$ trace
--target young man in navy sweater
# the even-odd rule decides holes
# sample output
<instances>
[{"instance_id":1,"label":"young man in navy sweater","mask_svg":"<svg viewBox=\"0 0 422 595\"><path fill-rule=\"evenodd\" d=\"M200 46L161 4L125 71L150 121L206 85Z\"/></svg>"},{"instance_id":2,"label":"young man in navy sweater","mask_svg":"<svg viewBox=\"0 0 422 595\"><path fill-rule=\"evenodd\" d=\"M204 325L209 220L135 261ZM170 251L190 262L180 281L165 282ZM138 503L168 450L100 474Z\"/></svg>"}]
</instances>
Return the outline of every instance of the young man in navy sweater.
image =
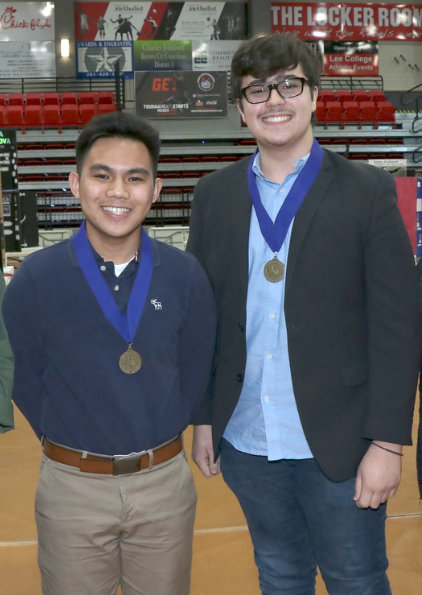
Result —
<instances>
[{"instance_id":1,"label":"young man in navy sweater","mask_svg":"<svg viewBox=\"0 0 422 595\"><path fill-rule=\"evenodd\" d=\"M74 237L27 257L10 284L4 303L4 315L16 361L14 399L42 442L43 456L35 503L43 593L47 595L113 594L120 584L125 595L189 595L193 525L196 502L195 489L183 449L181 434L189 423L207 385L214 345L215 315L212 292L206 276L193 256L149 238L141 225L160 192L161 182L156 176L159 151L159 135L146 121L126 113L114 113L94 118L80 134L76 147L77 171L70 174L71 190L80 201L86 220Z\"/></svg>"}]
</instances>

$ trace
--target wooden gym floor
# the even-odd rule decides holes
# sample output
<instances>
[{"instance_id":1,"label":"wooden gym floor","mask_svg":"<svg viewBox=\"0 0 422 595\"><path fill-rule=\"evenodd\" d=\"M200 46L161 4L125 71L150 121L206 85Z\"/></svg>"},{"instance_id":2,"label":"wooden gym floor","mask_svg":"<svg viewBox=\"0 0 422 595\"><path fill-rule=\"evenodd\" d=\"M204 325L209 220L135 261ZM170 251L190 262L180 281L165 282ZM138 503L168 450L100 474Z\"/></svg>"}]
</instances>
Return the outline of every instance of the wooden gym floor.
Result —
<instances>
[{"instance_id":1,"label":"wooden gym floor","mask_svg":"<svg viewBox=\"0 0 422 595\"><path fill-rule=\"evenodd\" d=\"M32 431L20 413L16 411L16 430L0 436L0 595L41 595L36 557L36 531L33 516L33 502L40 457L39 445ZM191 595L260 595L251 545L244 518L236 500L220 477L205 479L195 467L194 473L198 494L198 507L195 533L192 584ZM405 447L402 482L398 493L389 505L387 527L388 550L390 562L389 575L394 595L420 595L422 591L422 507L419 503L415 475L415 447ZM318 577L317 595L327 595L325 588ZM190 428L186 433L186 449L190 454L191 432Z\"/></svg>"}]
</instances>

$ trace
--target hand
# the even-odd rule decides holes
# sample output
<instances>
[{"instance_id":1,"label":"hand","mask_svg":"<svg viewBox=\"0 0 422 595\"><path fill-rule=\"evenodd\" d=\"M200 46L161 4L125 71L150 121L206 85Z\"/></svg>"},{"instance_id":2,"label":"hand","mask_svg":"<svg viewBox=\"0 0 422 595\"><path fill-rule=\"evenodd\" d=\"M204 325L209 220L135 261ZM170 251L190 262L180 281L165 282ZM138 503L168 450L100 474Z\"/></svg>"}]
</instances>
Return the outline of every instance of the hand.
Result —
<instances>
[{"instance_id":1,"label":"hand","mask_svg":"<svg viewBox=\"0 0 422 595\"><path fill-rule=\"evenodd\" d=\"M220 472L220 461L214 462L214 454L212 440L212 429L211 425L200 425L194 426L192 450L192 458L193 460L201 470L206 477L210 477L216 475Z\"/></svg>"},{"instance_id":2,"label":"hand","mask_svg":"<svg viewBox=\"0 0 422 595\"><path fill-rule=\"evenodd\" d=\"M370 445L358 468L354 498L356 505L360 508L366 508L370 507L376 509L389 498L396 494L400 481L401 473L402 457L382 449L374 445ZM401 453L401 445L377 441L382 446Z\"/></svg>"}]
</instances>

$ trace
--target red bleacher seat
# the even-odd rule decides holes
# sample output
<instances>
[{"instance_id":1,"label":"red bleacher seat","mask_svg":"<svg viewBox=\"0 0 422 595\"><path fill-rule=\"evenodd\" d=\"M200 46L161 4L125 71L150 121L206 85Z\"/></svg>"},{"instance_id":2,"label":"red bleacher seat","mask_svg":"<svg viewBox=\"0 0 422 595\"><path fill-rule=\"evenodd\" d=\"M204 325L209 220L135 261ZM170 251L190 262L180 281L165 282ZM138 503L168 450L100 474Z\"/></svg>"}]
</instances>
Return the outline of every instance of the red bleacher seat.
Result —
<instances>
[{"instance_id":1,"label":"red bleacher seat","mask_svg":"<svg viewBox=\"0 0 422 595\"><path fill-rule=\"evenodd\" d=\"M317 121L321 123L325 123L326 121L326 105L323 101L319 101L319 99L316 103L316 117Z\"/></svg>"},{"instance_id":2,"label":"red bleacher seat","mask_svg":"<svg viewBox=\"0 0 422 595\"><path fill-rule=\"evenodd\" d=\"M341 103L336 101L335 102L327 101L326 106L327 113L326 116L326 123L339 123L343 124L343 108Z\"/></svg>"},{"instance_id":3,"label":"red bleacher seat","mask_svg":"<svg viewBox=\"0 0 422 595\"><path fill-rule=\"evenodd\" d=\"M42 103L42 94L37 92L31 92L25 94L25 104L28 105L41 105Z\"/></svg>"},{"instance_id":4,"label":"red bleacher seat","mask_svg":"<svg viewBox=\"0 0 422 595\"><path fill-rule=\"evenodd\" d=\"M381 101L377 103L377 118L378 122L390 122L395 123L395 113L396 109L392 103L388 101Z\"/></svg>"},{"instance_id":5,"label":"red bleacher seat","mask_svg":"<svg viewBox=\"0 0 422 595\"><path fill-rule=\"evenodd\" d=\"M80 92L79 95L79 103L80 105L85 104L96 104L97 102L97 94L94 92Z\"/></svg>"},{"instance_id":6,"label":"red bleacher seat","mask_svg":"<svg viewBox=\"0 0 422 595\"><path fill-rule=\"evenodd\" d=\"M336 96L334 90L321 89L319 90L318 99L319 101L323 101L325 103L328 101L334 101L336 100Z\"/></svg>"},{"instance_id":7,"label":"red bleacher seat","mask_svg":"<svg viewBox=\"0 0 422 595\"><path fill-rule=\"evenodd\" d=\"M83 103L79 105L79 107L80 125L84 125L88 123L96 114L97 116L97 106L93 103Z\"/></svg>"},{"instance_id":8,"label":"red bleacher seat","mask_svg":"<svg viewBox=\"0 0 422 595\"><path fill-rule=\"evenodd\" d=\"M368 93L368 98L372 101L373 101L377 103L380 101L385 101L386 99L384 92L381 90L369 90Z\"/></svg>"},{"instance_id":9,"label":"red bleacher seat","mask_svg":"<svg viewBox=\"0 0 422 595\"><path fill-rule=\"evenodd\" d=\"M62 127L71 127L80 128L80 121L78 105L71 103L66 103L61 106L61 119Z\"/></svg>"},{"instance_id":10,"label":"red bleacher seat","mask_svg":"<svg viewBox=\"0 0 422 595\"><path fill-rule=\"evenodd\" d=\"M21 128L22 131L24 134L25 130L24 109L22 105L9 105L7 108L7 126L12 127Z\"/></svg>"},{"instance_id":11,"label":"red bleacher seat","mask_svg":"<svg viewBox=\"0 0 422 595\"><path fill-rule=\"evenodd\" d=\"M6 126L7 124L7 111L5 106L1 105L0 106L0 126Z\"/></svg>"},{"instance_id":12,"label":"red bleacher seat","mask_svg":"<svg viewBox=\"0 0 422 595\"><path fill-rule=\"evenodd\" d=\"M58 92L45 92L43 95L43 101L44 105L59 105L60 101L60 96Z\"/></svg>"},{"instance_id":13,"label":"red bleacher seat","mask_svg":"<svg viewBox=\"0 0 422 595\"><path fill-rule=\"evenodd\" d=\"M43 115L43 110L41 105L31 104L26 106L25 111L25 119L26 127L32 127L39 128L43 129L44 120Z\"/></svg>"},{"instance_id":14,"label":"red bleacher seat","mask_svg":"<svg viewBox=\"0 0 422 595\"><path fill-rule=\"evenodd\" d=\"M24 104L24 94L22 93L10 93L8 96L8 105L11 106L23 106Z\"/></svg>"},{"instance_id":15,"label":"red bleacher seat","mask_svg":"<svg viewBox=\"0 0 422 595\"><path fill-rule=\"evenodd\" d=\"M344 101L343 104L343 118L345 122L360 122L360 109L358 101Z\"/></svg>"},{"instance_id":16,"label":"red bleacher seat","mask_svg":"<svg viewBox=\"0 0 422 595\"><path fill-rule=\"evenodd\" d=\"M44 127L52 127L57 128L60 133L61 131L61 119L60 108L58 104L45 104L44 107Z\"/></svg>"},{"instance_id":17,"label":"red bleacher seat","mask_svg":"<svg viewBox=\"0 0 422 595\"><path fill-rule=\"evenodd\" d=\"M111 91L98 91L97 94L97 98L98 104L109 104L107 103L114 104L115 102L115 97L113 92Z\"/></svg>"},{"instance_id":18,"label":"red bleacher seat","mask_svg":"<svg viewBox=\"0 0 422 595\"><path fill-rule=\"evenodd\" d=\"M352 92L353 100L354 101L360 102L364 101L367 101L368 99L368 94L366 90L355 90Z\"/></svg>"},{"instance_id":19,"label":"red bleacher seat","mask_svg":"<svg viewBox=\"0 0 422 595\"><path fill-rule=\"evenodd\" d=\"M0 94L0 105L2 106L6 106L7 104L7 95L5 94Z\"/></svg>"},{"instance_id":20,"label":"red bleacher seat","mask_svg":"<svg viewBox=\"0 0 422 595\"><path fill-rule=\"evenodd\" d=\"M117 107L115 104L109 103L99 103L98 106L98 112L99 114L103 114L112 112L117 111Z\"/></svg>"},{"instance_id":21,"label":"red bleacher seat","mask_svg":"<svg viewBox=\"0 0 422 595\"><path fill-rule=\"evenodd\" d=\"M361 110L360 115L361 123L367 122L369 123L373 123L375 128L377 126L376 121L377 123L377 108L375 103L371 101L367 101L361 102L359 104Z\"/></svg>"},{"instance_id":22,"label":"red bleacher seat","mask_svg":"<svg viewBox=\"0 0 422 595\"><path fill-rule=\"evenodd\" d=\"M341 102L342 103L345 101L350 101L353 99L352 92L349 90L337 90L335 94L336 96L336 100Z\"/></svg>"},{"instance_id":23,"label":"red bleacher seat","mask_svg":"<svg viewBox=\"0 0 422 595\"><path fill-rule=\"evenodd\" d=\"M66 105L69 104L73 105L77 105L78 101L78 96L76 92L62 92L60 96L60 98L62 105Z\"/></svg>"}]
</instances>

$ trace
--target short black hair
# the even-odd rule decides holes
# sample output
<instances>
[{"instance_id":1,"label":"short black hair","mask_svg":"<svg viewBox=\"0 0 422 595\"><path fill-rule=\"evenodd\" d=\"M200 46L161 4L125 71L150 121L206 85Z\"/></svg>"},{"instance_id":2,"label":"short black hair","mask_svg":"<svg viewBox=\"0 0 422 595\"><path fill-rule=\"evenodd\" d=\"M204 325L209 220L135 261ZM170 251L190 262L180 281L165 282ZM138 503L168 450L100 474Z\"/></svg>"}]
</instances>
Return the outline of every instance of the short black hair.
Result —
<instances>
[{"instance_id":1,"label":"short black hair","mask_svg":"<svg viewBox=\"0 0 422 595\"><path fill-rule=\"evenodd\" d=\"M284 34L276 33L265 35L257 35L241 44L232 59L231 72L232 100L236 101L242 98L241 88L243 77L250 75L265 80L278 72L291 70L300 65L312 91L314 87L320 88L320 58L309 45L295 36Z\"/></svg>"},{"instance_id":2,"label":"short black hair","mask_svg":"<svg viewBox=\"0 0 422 595\"><path fill-rule=\"evenodd\" d=\"M145 119L128 112L112 112L106 114L95 116L83 129L76 141L76 164L78 175L82 172L83 164L87 154L97 140L105 138L120 138L133 140L145 144L151 158L154 178L157 172L158 163L160 148L159 132Z\"/></svg>"}]
</instances>

